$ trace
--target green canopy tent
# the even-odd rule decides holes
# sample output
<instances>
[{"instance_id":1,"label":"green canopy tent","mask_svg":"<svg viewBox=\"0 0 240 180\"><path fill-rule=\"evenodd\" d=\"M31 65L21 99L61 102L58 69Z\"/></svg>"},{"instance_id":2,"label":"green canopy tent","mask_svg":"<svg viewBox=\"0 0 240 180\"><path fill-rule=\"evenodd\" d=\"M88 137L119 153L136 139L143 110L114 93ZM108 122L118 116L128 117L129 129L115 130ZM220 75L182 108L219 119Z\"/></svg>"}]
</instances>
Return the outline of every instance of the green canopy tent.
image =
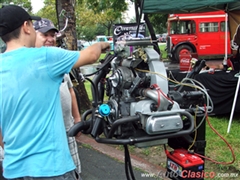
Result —
<instances>
[{"instance_id":1,"label":"green canopy tent","mask_svg":"<svg viewBox=\"0 0 240 180\"><path fill-rule=\"evenodd\" d=\"M218 10L225 10L229 12L235 10L240 10L240 1L238 0L144 0L143 3L143 10L142 8L143 13L165 13L169 14L174 13L187 13L206 12Z\"/></svg>"}]
</instances>

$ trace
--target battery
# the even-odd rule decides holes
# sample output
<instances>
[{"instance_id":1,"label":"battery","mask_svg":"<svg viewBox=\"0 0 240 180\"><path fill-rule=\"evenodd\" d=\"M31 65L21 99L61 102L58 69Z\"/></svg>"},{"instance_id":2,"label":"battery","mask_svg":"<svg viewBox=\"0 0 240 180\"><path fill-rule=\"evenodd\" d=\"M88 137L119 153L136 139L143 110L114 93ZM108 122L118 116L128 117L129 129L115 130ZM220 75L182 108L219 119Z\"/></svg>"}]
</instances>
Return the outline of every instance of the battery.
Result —
<instances>
[{"instance_id":1,"label":"battery","mask_svg":"<svg viewBox=\"0 0 240 180\"><path fill-rule=\"evenodd\" d=\"M167 169L166 176L171 179L178 180L195 180L204 179L205 174L204 171L204 160L201 158L191 153L184 149L175 149L174 151L170 152L167 153L167 161L166 166L167 164Z\"/></svg>"}]
</instances>

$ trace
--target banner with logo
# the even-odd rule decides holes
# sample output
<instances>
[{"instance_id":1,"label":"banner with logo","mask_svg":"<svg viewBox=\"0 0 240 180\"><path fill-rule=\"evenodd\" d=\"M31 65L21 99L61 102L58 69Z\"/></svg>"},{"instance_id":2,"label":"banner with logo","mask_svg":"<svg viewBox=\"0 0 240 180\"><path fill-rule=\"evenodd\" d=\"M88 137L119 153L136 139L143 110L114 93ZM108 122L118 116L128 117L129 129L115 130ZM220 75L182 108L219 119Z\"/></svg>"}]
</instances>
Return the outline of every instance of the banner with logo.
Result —
<instances>
[{"instance_id":1,"label":"banner with logo","mask_svg":"<svg viewBox=\"0 0 240 180\"><path fill-rule=\"evenodd\" d=\"M117 24L113 25L113 38L114 46L117 41L121 41L126 39L137 38L144 38L146 35L146 27L145 23L140 23L138 31L138 35L136 36L137 29L138 27L137 23L126 23L122 24Z\"/></svg>"}]
</instances>

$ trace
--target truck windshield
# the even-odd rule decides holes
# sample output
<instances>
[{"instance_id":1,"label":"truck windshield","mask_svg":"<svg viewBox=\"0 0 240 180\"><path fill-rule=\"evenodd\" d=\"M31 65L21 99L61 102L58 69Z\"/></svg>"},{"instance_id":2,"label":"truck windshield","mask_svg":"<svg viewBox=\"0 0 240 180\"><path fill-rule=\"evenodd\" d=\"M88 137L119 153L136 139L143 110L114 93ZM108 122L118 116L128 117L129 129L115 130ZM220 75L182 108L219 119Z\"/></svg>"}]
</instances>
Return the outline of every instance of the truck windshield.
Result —
<instances>
[{"instance_id":1,"label":"truck windshield","mask_svg":"<svg viewBox=\"0 0 240 180\"><path fill-rule=\"evenodd\" d=\"M196 31L196 26L194 21L188 21L190 20L185 21L181 20L176 21L178 20L174 21L170 21L169 23L170 27L170 33L168 34L194 34Z\"/></svg>"},{"instance_id":2,"label":"truck windshield","mask_svg":"<svg viewBox=\"0 0 240 180\"><path fill-rule=\"evenodd\" d=\"M100 37L99 40L101 42L105 42L107 40L103 37Z\"/></svg>"}]
</instances>

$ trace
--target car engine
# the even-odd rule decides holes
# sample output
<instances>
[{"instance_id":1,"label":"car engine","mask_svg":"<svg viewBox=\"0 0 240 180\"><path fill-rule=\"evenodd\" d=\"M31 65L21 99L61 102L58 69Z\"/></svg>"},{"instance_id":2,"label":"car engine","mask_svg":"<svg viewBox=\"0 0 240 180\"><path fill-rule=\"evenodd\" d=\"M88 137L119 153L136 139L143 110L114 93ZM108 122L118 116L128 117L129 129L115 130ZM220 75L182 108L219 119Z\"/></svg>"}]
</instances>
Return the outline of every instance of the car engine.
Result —
<instances>
[{"instance_id":1,"label":"car engine","mask_svg":"<svg viewBox=\"0 0 240 180\"><path fill-rule=\"evenodd\" d=\"M166 69L164 64L160 59L160 55L154 50L152 41L148 38L130 38L122 39L115 44L114 54L108 53L98 66L97 71L91 74L82 75L84 80L90 80L92 87L92 108L86 111L82 116L82 121L72 127L67 134L74 137L80 131L86 134L90 134L97 142L110 144L133 145L140 147L146 147L161 144L166 144L169 138L180 137L194 132L194 114L196 111L196 106L202 106L205 102L205 94L201 91L194 89L191 91L169 91L169 83L167 77ZM88 77L93 76L92 80Z\"/></svg>"}]
</instances>

